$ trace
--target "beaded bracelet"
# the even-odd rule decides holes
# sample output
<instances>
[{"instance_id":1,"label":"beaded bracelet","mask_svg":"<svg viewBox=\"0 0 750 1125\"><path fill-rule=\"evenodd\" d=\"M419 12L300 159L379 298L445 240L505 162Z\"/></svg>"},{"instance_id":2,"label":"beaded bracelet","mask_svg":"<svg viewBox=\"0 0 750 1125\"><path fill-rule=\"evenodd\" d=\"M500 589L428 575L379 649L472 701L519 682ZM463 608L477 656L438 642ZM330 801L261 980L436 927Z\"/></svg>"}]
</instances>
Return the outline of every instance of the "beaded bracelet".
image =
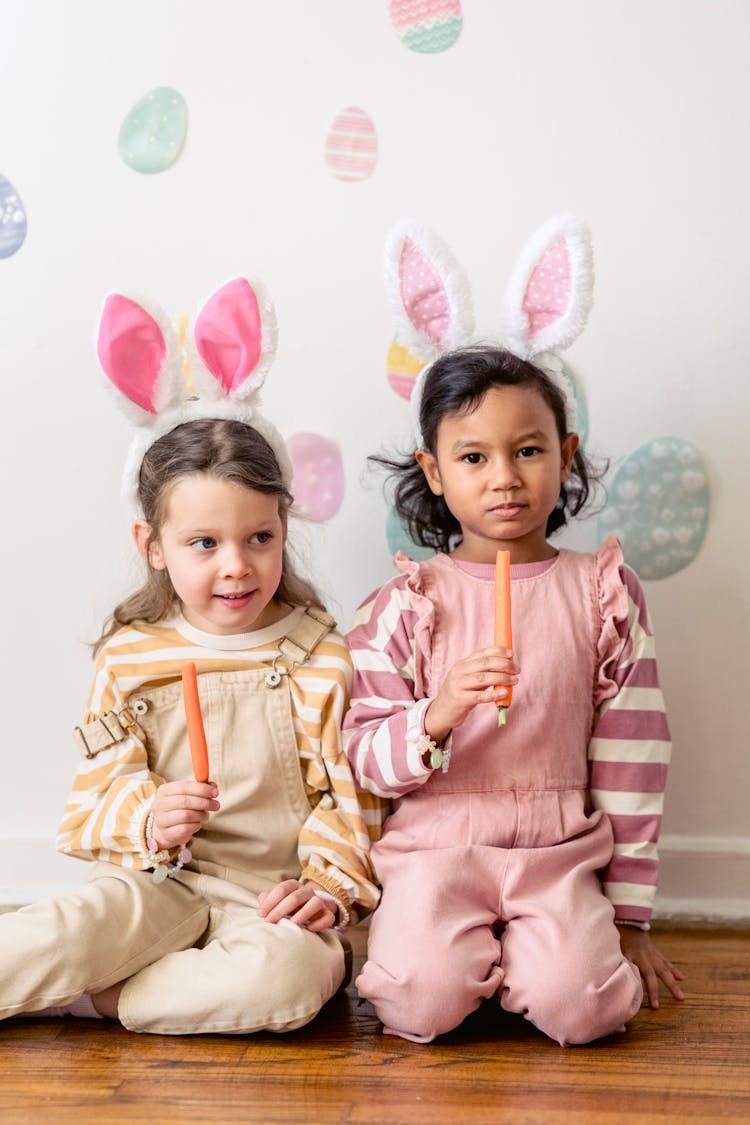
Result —
<instances>
[{"instance_id":1,"label":"beaded bracelet","mask_svg":"<svg viewBox=\"0 0 750 1125\"><path fill-rule=\"evenodd\" d=\"M151 813L147 821L146 830L146 841L149 857L153 866L152 877L153 883L160 884L170 877L175 877L184 866L192 860L192 853L189 847L190 840L179 848L176 864L161 861L160 856L169 855L168 849L160 849L153 833L153 813Z\"/></svg>"},{"instance_id":2,"label":"beaded bracelet","mask_svg":"<svg viewBox=\"0 0 750 1125\"><path fill-rule=\"evenodd\" d=\"M423 760L425 755L429 753L429 766L434 770L441 766L443 774L448 772L450 763L451 753L450 749L444 749L441 747L425 733L422 733L416 741L416 748Z\"/></svg>"}]
</instances>

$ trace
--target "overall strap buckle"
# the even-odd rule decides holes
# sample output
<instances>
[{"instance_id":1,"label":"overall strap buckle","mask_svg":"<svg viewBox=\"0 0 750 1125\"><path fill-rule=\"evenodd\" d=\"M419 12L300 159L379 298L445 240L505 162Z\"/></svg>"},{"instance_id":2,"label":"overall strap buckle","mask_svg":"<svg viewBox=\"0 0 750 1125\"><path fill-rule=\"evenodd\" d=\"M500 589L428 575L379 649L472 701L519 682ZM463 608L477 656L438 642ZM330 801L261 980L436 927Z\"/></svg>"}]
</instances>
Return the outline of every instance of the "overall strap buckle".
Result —
<instances>
[{"instance_id":1,"label":"overall strap buckle","mask_svg":"<svg viewBox=\"0 0 750 1125\"><path fill-rule=\"evenodd\" d=\"M273 661L272 667L265 677L266 684L270 687L277 687L281 681L282 674L291 674L294 668L307 662L320 642L336 625L335 619L319 606L309 606L302 617L291 632L280 639L278 646L279 652ZM284 660L287 664L279 667L279 660Z\"/></svg>"}]
</instances>

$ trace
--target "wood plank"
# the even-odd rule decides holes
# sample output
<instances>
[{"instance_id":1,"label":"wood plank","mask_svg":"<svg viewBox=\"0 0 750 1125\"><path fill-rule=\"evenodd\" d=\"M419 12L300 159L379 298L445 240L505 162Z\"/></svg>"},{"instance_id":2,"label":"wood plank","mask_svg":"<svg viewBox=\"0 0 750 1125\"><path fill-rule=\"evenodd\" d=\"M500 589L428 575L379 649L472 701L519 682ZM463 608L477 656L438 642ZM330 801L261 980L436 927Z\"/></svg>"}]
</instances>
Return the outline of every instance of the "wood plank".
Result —
<instances>
[{"instance_id":1,"label":"wood plank","mask_svg":"<svg viewBox=\"0 0 750 1125\"><path fill-rule=\"evenodd\" d=\"M353 985L332 1001L311 1026L286 1035L168 1037L130 1034L117 1024L83 1020L11 1020L0 1024L0 1119L4 1125L47 1123L152 1125L162 1122L263 1125L461 1125L605 1125L750 1123L750 932L667 932L656 938L670 958L686 972L688 999L682 1006L666 999L657 1013L643 1009L627 1033L588 1047L560 1048L523 1021L487 1003L455 1032L426 1047L383 1035L370 1005L358 999Z\"/></svg>"}]
</instances>

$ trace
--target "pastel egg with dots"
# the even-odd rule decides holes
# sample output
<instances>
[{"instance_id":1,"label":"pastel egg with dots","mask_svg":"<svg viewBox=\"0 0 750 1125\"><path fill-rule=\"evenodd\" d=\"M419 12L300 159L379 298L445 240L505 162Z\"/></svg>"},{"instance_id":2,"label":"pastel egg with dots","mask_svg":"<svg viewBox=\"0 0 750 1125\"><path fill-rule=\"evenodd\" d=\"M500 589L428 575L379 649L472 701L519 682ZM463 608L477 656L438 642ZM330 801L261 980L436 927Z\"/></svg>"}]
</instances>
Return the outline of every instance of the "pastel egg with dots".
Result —
<instances>
[{"instance_id":1,"label":"pastel egg with dots","mask_svg":"<svg viewBox=\"0 0 750 1125\"><path fill-rule=\"evenodd\" d=\"M11 182L5 177L0 174L0 258L8 258L18 251L26 238L27 230L27 221L25 209L18 193Z\"/></svg>"},{"instance_id":2,"label":"pastel egg with dots","mask_svg":"<svg viewBox=\"0 0 750 1125\"><path fill-rule=\"evenodd\" d=\"M287 447L293 468L292 490L294 498L294 507L303 515L315 521L323 521L331 518L340 508L344 494L345 482L343 466L339 449L333 442L318 434L307 432L300 432L287 438Z\"/></svg>"},{"instance_id":3,"label":"pastel egg with dots","mask_svg":"<svg viewBox=\"0 0 750 1125\"><path fill-rule=\"evenodd\" d=\"M150 91L135 104L123 120L118 137L118 151L125 164L134 170L146 174L156 174L164 171L176 161L183 148L187 131L187 108L185 100L178 91L170 87L158 87Z\"/></svg>"},{"instance_id":4,"label":"pastel egg with dots","mask_svg":"<svg viewBox=\"0 0 750 1125\"><path fill-rule=\"evenodd\" d=\"M625 459L607 486L608 501L599 518L600 535L614 534L620 539L626 561L644 579L663 579L682 570L695 558L705 538L709 519L710 495L708 472L700 451L687 440L677 437L662 437L648 442Z\"/></svg>"},{"instance_id":5,"label":"pastel egg with dots","mask_svg":"<svg viewBox=\"0 0 750 1125\"><path fill-rule=\"evenodd\" d=\"M405 47L414 52L425 54L435 54L448 50L457 40L463 27L463 15L460 0L389 0L389 11L392 25Z\"/></svg>"},{"instance_id":6,"label":"pastel egg with dots","mask_svg":"<svg viewBox=\"0 0 750 1125\"><path fill-rule=\"evenodd\" d=\"M326 165L337 179L347 182L361 181L369 177L375 169L378 152L378 138L373 121L363 109L349 105L336 114L326 137L324 157Z\"/></svg>"}]
</instances>

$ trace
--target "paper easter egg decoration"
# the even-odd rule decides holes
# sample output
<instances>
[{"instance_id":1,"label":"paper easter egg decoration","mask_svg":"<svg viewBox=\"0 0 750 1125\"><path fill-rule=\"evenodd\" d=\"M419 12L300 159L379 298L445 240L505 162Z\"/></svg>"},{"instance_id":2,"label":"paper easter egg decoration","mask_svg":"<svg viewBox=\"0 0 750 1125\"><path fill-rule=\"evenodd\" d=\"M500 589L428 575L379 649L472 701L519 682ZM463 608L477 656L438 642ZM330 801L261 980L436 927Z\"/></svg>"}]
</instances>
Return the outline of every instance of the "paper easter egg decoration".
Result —
<instances>
[{"instance_id":1,"label":"paper easter egg decoration","mask_svg":"<svg viewBox=\"0 0 750 1125\"><path fill-rule=\"evenodd\" d=\"M393 391L402 398L409 401L416 379L424 364L418 359L403 345L394 339L389 348L386 359L386 370L388 383Z\"/></svg>"},{"instance_id":2,"label":"paper easter egg decoration","mask_svg":"<svg viewBox=\"0 0 750 1125\"><path fill-rule=\"evenodd\" d=\"M363 109L353 106L342 109L335 117L328 132L325 147L325 162L330 171L340 180L349 182L365 180L374 170L377 160L377 134L372 120Z\"/></svg>"},{"instance_id":3,"label":"paper easter egg decoration","mask_svg":"<svg viewBox=\"0 0 750 1125\"><path fill-rule=\"evenodd\" d=\"M389 0L389 8L392 25L403 43L410 50L420 53L431 54L443 52L452 46L458 38L462 28L463 18L460 0Z\"/></svg>"},{"instance_id":4,"label":"paper easter egg decoration","mask_svg":"<svg viewBox=\"0 0 750 1125\"><path fill-rule=\"evenodd\" d=\"M333 442L315 433L301 432L288 437L287 446L293 469L292 490L295 508L302 514L315 521L324 521L336 514L342 503L345 487L343 465L338 447Z\"/></svg>"},{"instance_id":5,"label":"paper easter egg decoration","mask_svg":"<svg viewBox=\"0 0 750 1125\"><path fill-rule=\"evenodd\" d=\"M403 551L408 557L416 561L420 561L432 557L436 552L432 549L415 543L404 526L395 510L391 508L388 512L386 520L386 539L389 551L394 555L399 551Z\"/></svg>"},{"instance_id":6,"label":"paper easter egg decoration","mask_svg":"<svg viewBox=\"0 0 750 1125\"><path fill-rule=\"evenodd\" d=\"M10 257L18 251L25 239L27 231L27 223L25 210L20 197L13 185L8 179L0 174L0 258Z\"/></svg>"},{"instance_id":7,"label":"paper easter egg decoration","mask_svg":"<svg viewBox=\"0 0 750 1125\"><path fill-rule=\"evenodd\" d=\"M690 442L678 437L660 437L647 443L628 456L607 486L608 501L599 518L600 535L614 534L620 539L626 562L644 579L662 579L680 571L694 559L704 540L708 523L710 500L708 473L701 454Z\"/></svg>"},{"instance_id":8,"label":"paper easter egg decoration","mask_svg":"<svg viewBox=\"0 0 750 1125\"><path fill-rule=\"evenodd\" d=\"M118 138L118 150L123 161L134 170L148 175L164 171L174 163L182 151L187 131L187 108L183 96L175 89L168 87L158 87L150 91L135 104L126 116L121 126Z\"/></svg>"}]
</instances>

